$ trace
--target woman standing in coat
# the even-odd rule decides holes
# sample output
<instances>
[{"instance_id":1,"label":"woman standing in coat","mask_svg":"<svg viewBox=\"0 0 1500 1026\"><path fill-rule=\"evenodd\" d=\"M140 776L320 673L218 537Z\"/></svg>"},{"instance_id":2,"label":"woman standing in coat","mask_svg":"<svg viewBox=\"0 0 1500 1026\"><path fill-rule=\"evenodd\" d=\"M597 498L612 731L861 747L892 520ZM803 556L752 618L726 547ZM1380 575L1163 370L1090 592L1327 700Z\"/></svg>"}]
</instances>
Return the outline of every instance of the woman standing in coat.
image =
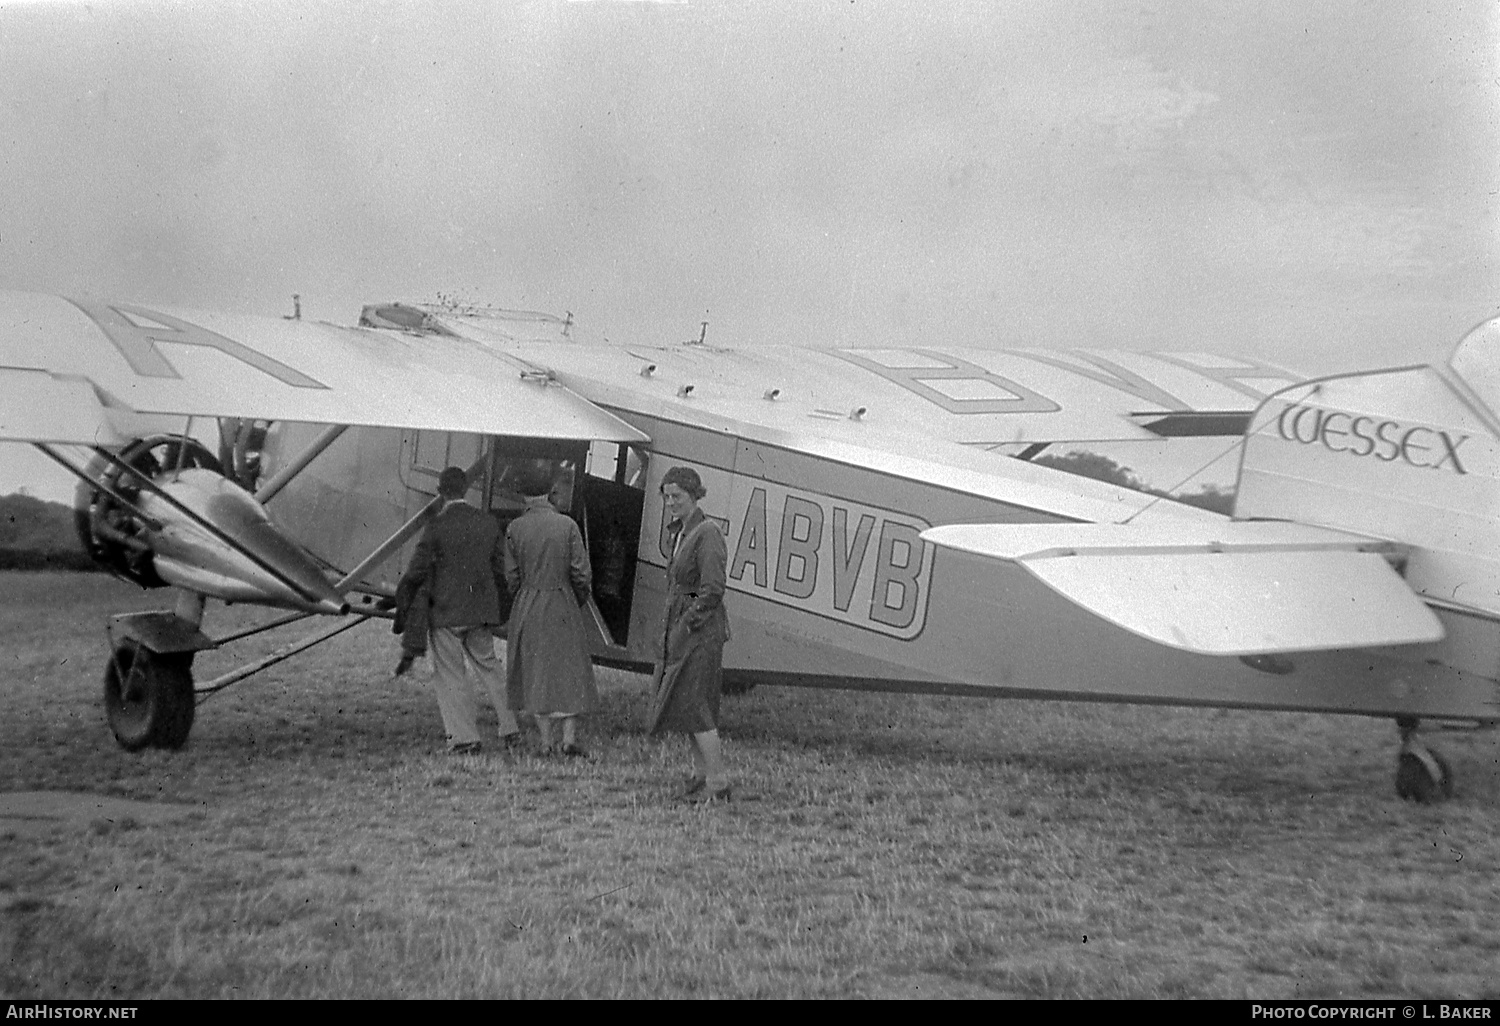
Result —
<instances>
[{"instance_id":1,"label":"woman standing in coat","mask_svg":"<svg viewBox=\"0 0 1500 1026\"><path fill-rule=\"evenodd\" d=\"M687 800L728 801L732 796L717 728L721 687L723 646L729 634L723 600L726 582L727 547L718 526L697 507L706 492L697 473L688 467L670 467L660 486L670 520L668 529L674 543L667 573L668 595L660 661L656 673L651 733L672 731L693 735L695 772L679 796Z\"/></svg>"},{"instance_id":2,"label":"woman standing in coat","mask_svg":"<svg viewBox=\"0 0 1500 1026\"><path fill-rule=\"evenodd\" d=\"M587 753L576 742L576 716L593 711L598 702L581 606L590 595L591 573L587 551L577 524L552 506L548 498L554 482L539 466L522 475L517 488L526 499L527 509L507 527L505 545L505 576L514 599L507 637L507 686L509 707L532 712L539 729L542 755L553 752L553 720L562 720L562 754L581 757Z\"/></svg>"}]
</instances>

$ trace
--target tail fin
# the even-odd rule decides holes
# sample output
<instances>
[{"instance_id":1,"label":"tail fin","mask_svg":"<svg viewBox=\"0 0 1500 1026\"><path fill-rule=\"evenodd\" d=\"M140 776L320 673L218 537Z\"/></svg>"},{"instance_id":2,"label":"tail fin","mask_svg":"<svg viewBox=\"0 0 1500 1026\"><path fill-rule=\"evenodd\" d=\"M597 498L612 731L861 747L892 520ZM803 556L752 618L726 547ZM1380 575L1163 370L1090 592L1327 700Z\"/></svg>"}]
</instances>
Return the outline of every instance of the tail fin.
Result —
<instances>
[{"instance_id":1,"label":"tail fin","mask_svg":"<svg viewBox=\"0 0 1500 1026\"><path fill-rule=\"evenodd\" d=\"M1243 455L1235 508L1236 518L1293 520L1388 539L1411 547L1405 576L1412 589L1431 602L1500 615L1500 432L1480 380L1468 381L1458 368L1487 367L1500 355L1500 323L1482 325L1461 344L1450 368L1413 367L1321 379L1280 391L1267 399L1252 418ZM1490 368L1489 382L1500 380L1499 365Z\"/></svg>"}]
</instances>

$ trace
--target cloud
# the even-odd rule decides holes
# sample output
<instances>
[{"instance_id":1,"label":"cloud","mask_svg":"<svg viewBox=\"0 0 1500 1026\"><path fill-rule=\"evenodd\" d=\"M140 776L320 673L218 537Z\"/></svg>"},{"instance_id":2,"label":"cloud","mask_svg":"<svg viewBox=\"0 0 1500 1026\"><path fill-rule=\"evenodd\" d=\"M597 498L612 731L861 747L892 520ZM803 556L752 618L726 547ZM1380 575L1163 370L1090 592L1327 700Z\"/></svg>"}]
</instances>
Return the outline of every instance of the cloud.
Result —
<instances>
[{"instance_id":1,"label":"cloud","mask_svg":"<svg viewBox=\"0 0 1500 1026\"><path fill-rule=\"evenodd\" d=\"M1160 151L1170 137L1183 132L1189 119L1220 100L1216 94L1193 87L1182 75L1155 69L1149 58L1137 57L1118 72L1105 75L1081 90L1079 101L1085 117L1110 131L1117 151L1126 163L1139 163Z\"/></svg>"},{"instance_id":2,"label":"cloud","mask_svg":"<svg viewBox=\"0 0 1500 1026\"><path fill-rule=\"evenodd\" d=\"M279 312L298 290L310 315L348 319L362 302L458 292L504 304L576 310L581 324L617 338L676 337L708 313L723 341L900 342L944 335L965 343L1076 340L1082 331L1149 346L1169 332L1231 335L1266 312L1289 306L1343 316L1350 296L1378 288L1449 305L1460 320L1493 290L1493 124L1476 119L1495 60L1456 45L1482 20L1463 4L1437 11L1399 3L1375 13L1267 5L819 5L751 4L135 5L0 12L8 59L0 68L0 160L21 201L0 210L1 283Z\"/></svg>"}]
</instances>

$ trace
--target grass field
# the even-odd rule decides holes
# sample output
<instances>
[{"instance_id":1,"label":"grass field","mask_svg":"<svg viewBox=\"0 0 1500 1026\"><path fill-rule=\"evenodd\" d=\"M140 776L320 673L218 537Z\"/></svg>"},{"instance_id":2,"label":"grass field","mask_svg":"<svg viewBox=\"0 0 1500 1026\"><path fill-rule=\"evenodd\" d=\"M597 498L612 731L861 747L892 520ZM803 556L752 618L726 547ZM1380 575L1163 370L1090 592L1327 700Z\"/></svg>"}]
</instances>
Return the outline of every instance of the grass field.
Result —
<instances>
[{"instance_id":1,"label":"grass field","mask_svg":"<svg viewBox=\"0 0 1500 1026\"><path fill-rule=\"evenodd\" d=\"M104 724L99 685L106 613L160 602L99 575L0 574L0 790L75 790L194 806L188 816L167 824L100 821L38 837L0 834L0 997L1258 997L1500 997L1500 747L1494 733L1437 738L1457 773L1457 799L1439 807L1412 807L1392 795L1395 730L1388 722L1345 718L765 689L725 702L727 747L741 800L727 807L682 806L669 800L688 751L641 735L645 679L602 670L603 709L587 732L590 763L443 755L436 703L423 680L390 680L396 645L382 623L367 624L203 703L187 749L131 755L117 749ZM199 660L205 677L284 640L274 638ZM214 608L211 628L266 617L265 612Z\"/></svg>"}]
</instances>

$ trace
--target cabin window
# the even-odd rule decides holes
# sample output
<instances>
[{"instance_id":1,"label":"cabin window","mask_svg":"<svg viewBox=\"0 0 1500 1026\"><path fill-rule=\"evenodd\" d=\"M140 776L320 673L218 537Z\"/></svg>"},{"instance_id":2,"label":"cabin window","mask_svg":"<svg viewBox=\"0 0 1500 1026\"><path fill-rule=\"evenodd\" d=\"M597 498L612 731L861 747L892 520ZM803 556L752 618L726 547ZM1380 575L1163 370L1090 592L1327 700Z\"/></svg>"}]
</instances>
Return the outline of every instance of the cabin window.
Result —
<instances>
[{"instance_id":1,"label":"cabin window","mask_svg":"<svg viewBox=\"0 0 1500 1026\"><path fill-rule=\"evenodd\" d=\"M620 452L623 447L613 442L596 441L590 444L586 462L586 471L590 476L606 480L613 480Z\"/></svg>"},{"instance_id":2,"label":"cabin window","mask_svg":"<svg viewBox=\"0 0 1500 1026\"><path fill-rule=\"evenodd\" d=\"M494 460L494 484L490 495L489 506L492 511L519 512L525 508L525 499L517 489L521 476L534 468L542 469L554 483L550 496L553 506L561 512L572 514L578 461L572 458L545 456L513 456L502 454Z\"/></svg>"},{"instance_id":3,"label":"cabin window","mask_svg":"<svg viewBox=\"0 0 1500 1026\"><path fill-rule=\"evenodd\" d=\"M418 431L416 437L412 462L413 469L438 476L446 466L448 436L446 432L428 431Z\"/></svg>"},{"instance_id":4,"label":"cabin window","mask_svg":"<svg viewBox=\"0 0 1500 1026\"><path fill-rule=\"evenodd\" d=\"M436 494L437 478L447 466L457 466L470 472L471 480L471 496L482 496L487 467L480 464L484 441L484 436L436 431L407 432L404 436L404 444L409 447L411 477L404 483L426 494Z\"/></svg>"},{"instance_id":5,"label":"cabin window","mask_svg":"<svg viewBox=\"0 0 1500 1026\"><path fill-rule=\"evenodd\" d=\"M591 444L588 455L587 470L589 476L640 490L644 489L646 463L644 453L636 447L608 442L598 441Z\"/></svg>"},{"instance_id":6,"label":"cabin window","mask_svg":"<svg viewBox=\"0 0 1500 1026\"><path fill-rule=\"evenodd\" d=\"M448 447L444 466L457 466L466 470L473 469L481 454L481 436L472 434L449 434L448 439ZM476 481L482 477L482 469L471 475Z\"/></svg>"}]
</instances>

